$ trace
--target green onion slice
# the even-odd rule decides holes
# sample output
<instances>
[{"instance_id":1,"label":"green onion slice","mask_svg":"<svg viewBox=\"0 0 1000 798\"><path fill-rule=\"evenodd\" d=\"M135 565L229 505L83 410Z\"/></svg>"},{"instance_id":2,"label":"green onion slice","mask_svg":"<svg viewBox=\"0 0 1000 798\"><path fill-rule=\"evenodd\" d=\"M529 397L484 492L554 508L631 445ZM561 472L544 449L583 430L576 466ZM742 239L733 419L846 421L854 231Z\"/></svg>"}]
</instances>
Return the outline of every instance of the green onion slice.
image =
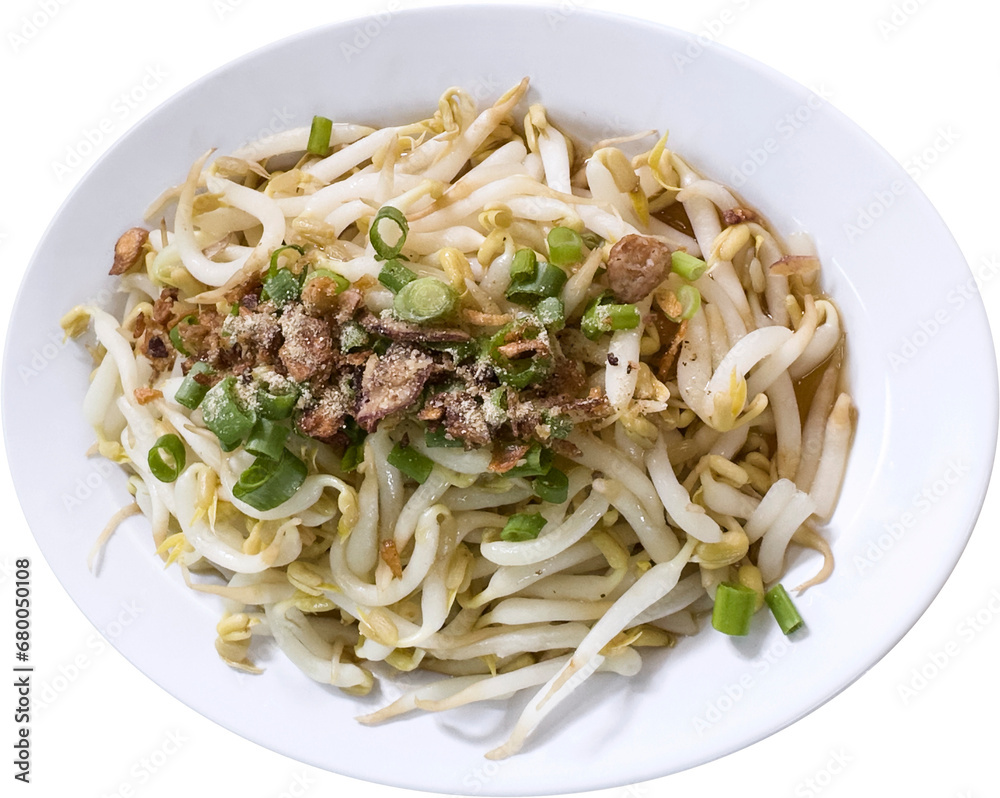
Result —
<instances>
[{"instance_id":1,"label":"green onion slice","mask_svg":"<svg viewBox=\"0 0 1000 798\"><path fill-rule=\"evenodd\" d=\"M510 542L519 542L536 539L547 522L540 513L518 513L510 516L500 534L502 540Z\"/></svg>"},{"instance_id":2,"label":"green onion slice","mask_svg":"<svg viewBox=\"0 0 1000 798\"><path fill-rule=\"evenodd\" d=\"M391 259L384 263L377 278L379 282L395 294L399 292L405 285L418 279L416 273L397 260Z\"/></svg>"},{"instance_id":3,"label":"green onion slice","mask_svg":"<svg viewBox=\"0 0 1000 798\"><path fill-rule=\"evenodd\" d=\"M355 471L361 465L364 460L364 443L358 443L356 444L350 444L345 450L341 460L341 469L345 472L349 473Z\"/></svg>"},{"instance_id":4,"label":"green onion slice","mask_svg":"<svg viewBox=\"0 0 1000 798\"><path fill-rule=\"evenodd\" d=\"M605 240L601 236L594 232L587 229L581 236L582 242L586 245L589 250L593 250L603 245Z\"/></svg>"},{"instance_id":5,"label":"green onion slice","mask_svg":"<svg viewBox=\"0 0 1000 798\"><path fill-rule=\"evenodd\" d=\"M434 462L414 448L396 443L388 456L387 462L422 485L427 479L433 470Z\"/></svg>"},{"instance_id":6,"label":"green onion slice","mask_svg":"<svg viewBox=\"0 0 1000 798\"><path fill-rule=\"evenodd\" d=\"M272 251L269 264L268 277L273 277L277 275L279 271L279 256L283 253L289 250L295 250L299 255L303 255L305 251L303 247L296 245L283 245Z\"/></svg>"},{"instance_id":7,"label":"green onion slice","mask_svg":"<svg viewBox=\"0 0 1000 798\"><path fill-rule=\"evenodd\" d=\"M200 384L195 377L199 375L214 374L214 369L208 364L202 361L198 361L190 369L175 394L175 401L192 410L199 406L209 390L209 386Z\"/></svg>"},{"instance_id":8,"label":"green onion slice","mask_svg":"<svg viewBox=\"0 0 1000 798\"><path fill-rule=\"evenodd\" d=\"M453 311L458 300L457 294L449 285L433 277L424 277L413 280L404 285L395 296L393 306L396 316L405 321L420 323L436 320L448 315Z\"/></svg>"},{"instance_id":9,"label":"green onion slice","mask_svg":"<svg viewBox=\"0 0 1000 798\"><path fill-rule=\"evenodd\" d=\"M329 152L333 121L323 116L315 115L312 120L309 137L307 145L307 152L320 156L324 156Z\"/></svg>"},{"instance_id":10,"label":"green onion slice","mask_svg":"<svg viewBox=\"0 0 1000 798\"><path fill-rule=\"evenodd\" d=\"M513 302L524 305L533 306L543 298L557 296L568 278L565 271L552 263L537 261L534 251L528 248L522 248L516 252L509 271L510 283L505 293L506 298Z\"/></svg>"},{"instance_id":11,"label":"green onion slice","mask_svg":"<svg viewBox=\"0 0 1000 798\"><path fill-rule=\"evenodd\" d=\"M744 636L748 634L751 620L755 608L757 593L752 589L742 585L730 583L722 583L717 587L712 616L712 625L716 630L732 636Z\"/></svg>"},{"instance_id":12,"label":"green onion slice","mask_svg":"<svg viewBox=\"0 0 1000 798\"><path fill-rule=\"evenodd\" d=\"M539 320L545 327L556 330L562 329L565 325L565 311L563 301L555 296L543 298L535 307L535 313Z\"/></svg>"},{"instance_id":13,"label":"green onion slice","mask_svg":"<svg viewBox=\"0 0 1000 798\"><path fill-rule=\"evenodd\" d=\"M389 260L399 256L405 243L408 232L408 225L405 216L399 209L392 206L382 206L376 214L371 223L369 231L369 239L376 252L377 257L382 260ZM380 225L383 220L392 221L400 231L395 244L391 245L386 242L381 234Z\"/></svg>"},{"instance_id":14,"label":"green onion slice","mask_svg":"<svg viewBox=\"0 0 1000 798\"><path fill-rule=\"evenodd\" d=\"M804 622L784 587L779 583L765 593L764 599L770 609L783 633L788 635L802 627Z\"/></svg>"},{"instance_id":15,"label":"green onion slice","mask_svg":"<svg viewBox=\"0 0 1000 798\"><path fill-rule=\"evenodd\" d=\"M329 269L323 268L317 268L307 274L303 282L303 286L313 279L319 277L324 277L333 281L337 288L336 293L340 293L348 289L351 284L347 278Z\"/></svg>"},{"instance_id":16,"label":"green onion slice","mask_svg":"<svg viewBox=\"0 0 1000 798\"><path fill-rule=\"evenodd\" d=\"M535 273L537 265L537 259L534 251L527 248L522 248L516 252L509 269L509 274L512 280L521 279L532 279Z\"/></svg>"},{"instance_id":17,"label":"green onion slice","mask_svg":"<svg viewBox=\"0 0 1000 798\"><path fill-rule=\"evenodd\" d=\"M692 281L696 280L704 274L708 267L707 262L701 259L680 250L676 250L671 253L671 263L672 271L687 280Z\"/></svg>"},{"instance_id":18,"label":"green onion slice","mask_svg":"<svg viewBox=\"0 0 1000 798\"><path fill-rule=\"evenodd\" d=\"M505 293L506 298L515 303L530 306L534 305L541 299L557 296L568 279L566 272L560 267L548 262L537 262L533 275L527 276L523 275L515 277L512 275L511 281Z\"/></svg>"},{"instance_id":19,"label":"green onion slice","mask_svg":"<svg viewBox=\"0 0 1000 798\"><path fill-rule=\"evenodd\" d=\"M243 408L238 401L235 392L236 378L229 375L208 391L201 405L205 426L217 436L224 451L230 451L239 446L252 429L256 420L254 413Z\"/></svg>"},{"instance_id":20,"label":"green onion slice","mask_svg":"<svg viewBox=\"0 0 1000 798\"><path fill-rule=\"evenodd\" d=\"M287 449L283 449L278 458L264 457L257 457L252 465L241 474L233 489L233 496L260 511L269 511L279 506L292 497L302 485L307 475L306 464Z\"/></svg>"},{"instance_id":21,"label":"green onion slice","mask_svg":"<svg viewBox=\"0 0 1000 798\"><path fill-rule=\"evenodd\" d=\"M150 470L154 477L161 482L170 483L175 481L183 470L186 462L186 453L184 445L180 438L175 434L169 433L158 438L148 452L147 461Z\"/></svg>"},{"instance_id":22,"label":"green onion slice","mask_svg":"<svg viewBox=\"0 0 1000 798\"><path fill-rule=\"evenodd\" d=\"M507 324L490 338L487 347L487 351L496 374L501 383L520 389L532 384L543 381L550 373L552 359L536 356L512 360L499 351L499 347L508 342L508 337L530 339L538 336L539 332L535 327L521 318Z\"/></svg>"},{"instance_id":23,"label":"green onion slice","mask_svg":"<svg viewBox=\"0 0 1000 798\"><path fill-rule=\"evenodd\" d=\"M617 304L613 302L613 295L609 292L605 292L593 300L589 304L581 319L580 329L588 339L595 340L603 333L627 329L633 329L639 325L641 320L638 310L634 304Z\"/></svg>"},{"instance_id":24,"label":"green onion slice","mask_svg":"<svg viewBox=\"0 0 1000 798\"><path fill-rule=\"evenodd\" d=\"M523 457L526 463L515 466L504 473L509 477L527 477L547 474L552 466L553 455L551 450L544 447L537 443L533 443Z\"/></svg>"},{"instance_id":25,"label":"green onion slice","mask_svg":"<svg viewBox=\"0 0 1000 798\"><path fill-rule=\"evenodd\" d=\"M537 476L532 483L533 493L546 502L561 504L567 500L569 483L567 475L562 471L554 467L549 469L547 473Z\"/></svg>"},{"instance_id":26,"label":"green onion slice","mask_svg":"<svg viewBox=\"0 0 1000 798\"><path fill-rule=\"evenodd\" d=\"M342 457L341 466L345 472L352 472L364 461L364 442L368 433L361 427L357 423L353 417L347 416L345 420L343 431L350 442Z\"/></svg>"},{"instance_id":27,"label":"green onion slice","mask_svg":"<svg viewBox=\"0 0 1000 798\"><path fill-rule=\"evenodd\" d=\"M189 314L178 321L176 325L169 330L169 337L172 344L177 352L188 357L190 353L183 344L180 334L180 328L181 324L186 324L190 325L197 322L197 317L193 314Z\"/></svg>"},{"instance_id":28,"label":"green onion slice","mask_svg":"<svg viewBox=\"0 0 1000 798\"><path fill-rule=\"evenodd\" d=\"M571 228L558 226L551 229L548 234L547 241L549 252L549 260L553 263L560 266L568 265L580 262L582 258L583 237L576 231Z\"/></svg>"},{"instance_id":29,"label":"green onion slice","mask_svg":"<svg viewBox=\"0 0 1000 798\"><path fill-rule=\"evenodd\" d=\"M284 445L290 434L290 429L271 420L263 417L258 419L250 433L244 447L250 453L258 456L279 459L284 449Z\"/></svg>"},{"instance_id":30,"label":"green onion slice","mask_svg":"<svg viewBox=\"0 0 1000 798\"><path fill-rule=\"evenodd\" d=\"M279 306L298 299L301 293L301 285L298 278L287 268L282 268L274 275L266 278L263 285L264 293Z\"/></svg>"},{"instance_id":31,"label":"green onion slice","mask_svg":"<svg viewBox=\"0 0 1000 798\"><path fill-rule=\"evenodd\" d=\"M542 332L538 325L525 318L519 318L509 323L496 332L485 344L485 349L499 381L503 384L519 389L545 380L551 372L552 358L535 355L523 358L511 359L499 351L500 347L511 341L518 339L535 339Z\"/></svg>"},{"instance_id":32,"label":"green onion slice","mask_svg":"<svg viewBox=\"0 0 1000 798\"><path fill-rule=\"evenodd\" d=\"M688 320L692 318L700 308L701 304L701 295L699 289L692 285L683 285L677 291L677 297L682 306L680 320Z\"/></svg>"},{"instance_id":33,"label":"green onion slice","mask_svg":"<svg viewBox=\"0 0 1000 798\"><path fill-rule=\"evenodd\" d=\"M299 389L294 387L290 392L272 393L262 387L257 391L257 412L260 417L271 420L282 420L290 417L299 398Z\"/></svg>"},{"instance_id":34,"label":"green onion slice","mask_svg":"<svg viewBox=\"0 0 1000 798\"><path fill-rule=\"evenodd\" d=\"M347 321L340 327L340 347L342 352L350 352L367 346L371 338L369 334L359 323L352 321Z\"/></svg>"}]
</instances>

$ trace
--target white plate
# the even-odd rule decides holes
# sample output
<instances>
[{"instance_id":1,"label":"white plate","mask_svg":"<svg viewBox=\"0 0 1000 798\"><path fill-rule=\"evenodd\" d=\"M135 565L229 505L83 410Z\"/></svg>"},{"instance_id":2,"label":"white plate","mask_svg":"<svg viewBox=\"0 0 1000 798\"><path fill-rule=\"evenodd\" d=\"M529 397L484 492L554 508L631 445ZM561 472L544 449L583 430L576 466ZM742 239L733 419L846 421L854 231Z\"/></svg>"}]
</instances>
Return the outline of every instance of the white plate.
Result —
<instances>
[{"instance_id":1,"label":"white plate","mask_svg":"<svg viewBox=\"0 0 1000 798\"><path fill-rule=\"evenodd\" d=\"M810 91L739 55L662 27L605 15L518 7L448 8L399 13L385 21L323 28L271 46L210 75L160 107L120 141L82 180L45 235L20 290L5 352L3 414L10 466L25 514L50 565L83 611L137 667L186 704L242 736L312 765L367 780L432 791L508 795L584 791L663 776L742 748L787 725L832 697L882 657L927 608L959 558L983 501L994 451L997 423L996 368L986 318L964 259L941 220L904 171L866 135ZM97 578L84 565L93 538L126 497L121 473L82 455L92 441L79 409L91 364L71 343L65 355L57 320L65 309L112 287L106 274L111 244L165 186L179 182L193 159L212 145L225 152L269 127L307 124L314 113L376 124L424 117L447 86L460 85L488 101L527 74L554 121L592 139L650 128L671 129L671 146L713 177L734 185L783 232L812 232L824 263L826 285L844 314L849 333L851 382L860 417L846 484L830 533L839 565L832 579L799 601L809 632L788 642L772 624L757 623L748 639L737 641L707 631L664 654L648 656L642 674L630 680L599 674L554 714L517 758L490 764L481 753L503 740L525 699L363 728L351 719L386 698L354 699L318 686L276 655L261 677L243 677L220 664L213 647L219 605L184 588L177 571L163 572L143 521L133 518L112 540ZM816 568L816 558L798 557L786 582L793 585ZM111 634L132 601L144 609L121 638Z\"/></svg>"}]
</instances>

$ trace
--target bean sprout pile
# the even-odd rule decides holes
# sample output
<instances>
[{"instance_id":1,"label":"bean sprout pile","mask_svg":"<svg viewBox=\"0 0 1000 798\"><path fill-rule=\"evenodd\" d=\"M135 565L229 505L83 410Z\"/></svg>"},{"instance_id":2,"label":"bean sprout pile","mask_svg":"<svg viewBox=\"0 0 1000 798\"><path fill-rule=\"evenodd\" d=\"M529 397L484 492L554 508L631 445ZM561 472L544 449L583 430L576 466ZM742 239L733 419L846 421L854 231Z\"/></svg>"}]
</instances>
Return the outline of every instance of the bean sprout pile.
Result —
<instances>
[{"instance_id":1,"label":"bean sprout pile","mask_svg":"<svg viewBox=\"0 0 1000 798\"><path fill-rule=\"evenodd\" d=\"M96 541L91 565L122 520L140 512L149 521L157 553L194 589L222 598L216 647L224 663L255 673L266 636L310 678L360 696L395 673L422 670L397 699L358 719L367 724L533 691L509 737L486 755L498 759L515 754L550 711L598 670L631 676L641 668L640 648L667 648L706 625L735 636L770 622L790 635L804 623L781 582L791 550L818 551L823 563L800 591L830 577L834 557L821 529L833 513L848 458L855 414L844 384L844 333L836 306L820 290L820 261L807 235L776 236L762 216L724 186L701 175L654 130L584 146L556 127L523 81L482 111L461 88L447 89L430 118L380 129L316 116L311 125L275 134L225 155L204 153L180 184L164 192L114 246L115 309L78 305L62 319L66 332L87 342L97 364L82 408L98 439L92 451L123 466L131 499Z\"/></svg>"}]
</instances>

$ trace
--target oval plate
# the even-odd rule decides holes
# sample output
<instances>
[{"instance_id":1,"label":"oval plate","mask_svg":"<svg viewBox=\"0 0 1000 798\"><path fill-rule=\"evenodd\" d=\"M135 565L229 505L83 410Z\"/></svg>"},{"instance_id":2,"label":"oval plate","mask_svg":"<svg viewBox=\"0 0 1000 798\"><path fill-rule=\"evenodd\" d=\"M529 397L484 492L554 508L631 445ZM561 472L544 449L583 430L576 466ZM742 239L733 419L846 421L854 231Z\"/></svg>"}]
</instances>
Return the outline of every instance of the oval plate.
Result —
<instances>
[{"instance_id":1,"label":"oval plate","mask_svg":"<svg viewBox=\"0 0 1000 798\"><path fill-rule=\"evenodd\" d=\"M468 792L487 774L490 794L517 795L593 790L663 776L735 751L777 731L831 698L884 656L926 609L954 567L971 532L985 495L996 442L997 395L966 387L996 384L996 367L985 313L977 297L946 325L934 324L946 301L926 285L963 285L971 274L942 220L898 164L824 99L752 60L718 47L689 49L693 36L643 22L583 11L556 17L543 8L495 7L428 9L401 13L365 44L365 58L354 60L356 22L315 30L260 50L202 79L151 113L95 165L58 212L27 271L10 325L4 367L3 421L12 474L25 515L51 568L95 626L107 629L129 599L147 608L115 646L141 670L185 704L250 740L309 764L368 781L441 792ZM447 86L462 86L485 104L526 75L532 78L531 100L545 103L553 122L589 141L652 128L671 130L670 146L703 172L734 187L784 234L804 229L813 235L825 266L825 287L841 308L849 336L851 385L860 416L847 477L829 535L839 562L833 578L798 601L809 630L788 641L760 616L747 640L732 640L708 631L652 656L635 679L597 675L558 709L518 757L488 764L481 755L504 739L527 697L363 729L352 718L399 695L400 685L359 700L313 683L275 652L268 652L263 676L243 677L221 664L212 647L221 605L184 587L177 570L164 573L142 518L127 521L109 545L98 577L85 567L92 540L127 497L120 471L83 455L93 440L80 411L91 359L75 347L58 359L43 353L62 344L57 318L80 301L109 298L114 282L105 276L113 243L165 187L181 181L193 159L212 146L225 153L275 123L274 108L287 109L286 127L308 124L314 113L375 125L426 117ZM398 54L412 52L414 40L437 57L400 76ZM813 575L818 557L798 556L785 580L791 586ZM52 419L59 432L38 446L38 419ZM635 78L636 52L654 80ZM940 407L949 407L949 425L933 423Z\"/></svg>"}]
</instances>

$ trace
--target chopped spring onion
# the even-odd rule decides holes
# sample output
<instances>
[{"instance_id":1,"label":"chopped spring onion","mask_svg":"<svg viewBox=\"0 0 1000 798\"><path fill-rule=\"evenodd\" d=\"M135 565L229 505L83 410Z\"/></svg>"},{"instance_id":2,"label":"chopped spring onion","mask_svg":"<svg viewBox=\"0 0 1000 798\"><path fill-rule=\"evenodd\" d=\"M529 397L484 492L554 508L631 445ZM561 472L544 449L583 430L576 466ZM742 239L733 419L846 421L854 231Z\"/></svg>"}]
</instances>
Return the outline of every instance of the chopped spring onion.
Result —
<instances>
[{"instance_id":1,"label":"chopped spring onion","mask_svg":"<svg viewBox=\"0 0 1000 798\"><path fill-rule=\"evenodd\" d=\"M590 302L581 320L581 330L588 339L596 340L601 334L618 330L633 329L638 326L641 320L638 310L634 304L617 304L613 302L613 295L609 292L605 292Z\"/></svg>"},{"instance_id":2,"label":"chopped spring onion","mask_svg":"<svg viewBox=\"0 0 1000 798\"><path fill-rule=\"evenodd\" d=\"M369 334L359 323L352 321L347 321L341 326L340 333L340 347L342 352L350 352L367 346L372 337Z\"/></svg>"},{"instance_id":3,"label":"chopped spring onion","mask_svg":"<svg viewBox=\"0 0 1000 798\"><path fill-rule=\"evenodd\" d=\"M423 277L409 282L401 288L395 296L393 306L396 316L405 321L420 323L436 320L448 315L454 310L458 297L454 289L442 281L432 277Z\"/></svg>"},{"instance_id":4,"label":"chopped spring onion","mask_svg":"<svg viewBox=\"0 0 1000 798\"><path fill-rule=\"evenodd\" d=\"M557 504L565 502L568 497L568 488L569 484L568 477L563 471L553 467L549 469L547 473L537 476L532 483L532 487L535 494L544 501Z\"/></svg>"},{"instance_id":5,"label":"chopped spring onion","mask_svg":"<svg viewBox=\"0 0 1000 798\"><path fill-rule=\"evenodd\" d=\"M313 279L319 277L324 277L333 281L336 286L336 293L340 293L348 289L352 283L344 276L329 269L323 268L318 268L308 273L304 279L303 286Z\"/></svg>"},{"instance_id":6,"label":"chopped spring onion","mask_svg":"<svg viewBox=\"0 0 1000 798\"><path fill-rule=\"evenodd\" d=\"M718 586L715 598L712 616L712 625L716 630L732 636L744 636L748 634L751 620L755 608L756 592L752 589L739 584L723 583Z\"/></svg>"},{"instance_id":7,"label":"chopped spring onion","mask_svg":"<svg viewBox=\"0 0 1000 798\"><path fill-rule=\"evenodd\" d=\"M509 274L512 280L517 279L531 279L535 272L537 264L537 259L534 251L526 247L516 251L509 270Z\"/></svg>"},{"instance_id":8,"label":"chopped spring onion","mask_svg":"<svg viewBox=\"0 0 1000 798\"><path fill-rule=\"evenodd\" d=\"M312 120L309 137L307 145L307 152L320 156L324 156L329 152L332 130L332 120L322 116L316 115Z\"/></svg>"},{"instance_id":9,"label":"chopped spring onion","mask_svg":"<svg viewBox=\"0 0 1000 798\"><path fill-rule=\"evenodd\" d=\"M802 627L804 622L784 587L779 583L766 592L764 598L783 633L788 635Z\"/></svg>"},{"instance_id":10,"label":"chopped spring onion","mask_svg":"<svg viewBox=\"0 0 1000 798\"><path fill-rule=\"evenodd\" d=\"M192 410L199 406L209 390L209 386L201 383L196 378L200 375L209 375L214 374L214 369L208 364L202 361L198 361L190 369L175 394L175 401Z\"/></svg>"},{"instance_id":11,"label":"chopped spring onion","mask_svg":"<svg viewBox=\"0 0 1000 798\"><path fill-rule=\"evenodd\" d=\"M399 292L405 285L417 279L417 274L397 260L391 259L384 263L378 276L378 281L395 294Z\"/></svg>"},{"instance_id":12,"label":"chopped spring onion","mask_svg":"<svg viewBox=\"0 0 1000 798\"><path fill-rule=\"evenodd\" d=\"M529 359L511 360L504 359L509 365L504 366L494 365L496 374L501 383L519 389L544 381L549 375L551 368L551 359L534 357Z\"/></svg>"},{"instance_id":13,"label":"chopped spring onion","mask_svg":"<svg viewBox=\"0 0 1000 798\"><path fill-rule=\"evenodd\" d=\"M535 313L539 320L545 327L556 330L562 329L565 325L565 311L563 301L555 296L543 298L535 307Z\"/></svg>"},{"instance_id":14,"label":"chopped spring onion","mask_svg":"<svg viewBox=\"0 0 1000 798\"><path fill-rule=\"evenodd\" d=\"M283 245L273 250L271 254L268 271L268 277L274 277L279 271L279 257L289 250L296 251L299 255L303 255L305 251L303 247L296 245Z\"/></svg>"},{"instance_id":15,"label":"chopped spring onion","mask_svg":"<svg viewBox=\"0 0 1000 798\"><path fill-rule=\"evenodd\" d=\"M158 438L148 452L147 461L150 471L157 480L167 483L174 482L184 468L186 461L186 454L184 444L176 434L170 433Z\"/></svg>"},{"instance_id":16,"label":"chopped spring onion","mask_svg":"<svg viewBox=\"0 0 1000 798\"><path fill-rule=\"evenodd\" d=\"M680 319L685 320L691 319L697 312L700 308L701 302L701 297L700 292L694 285L682 285L677 292L677 297L682 307Z\"/></svg>"},{"instance_id":17,"label":"chopped spring onion","mask_svg":"<svg viewBox=\"0 0 1000 798\"><path fill-rule=\"evenodd\" d=\"M708 267L707 262L701 259L680 250L676 250L671 253L671 263L672 271L686 280L693 281L702 276Z\"/></svg>"},{"instance_id":18,"label":"chopped spring onion","mask_svg":"<svg viewBox=\"0 0 1000 798\"><path fill-rule=\"evenodd\" d=\"M196 323L197 319L195 315L191 314L179 320L176 325L169 330L169 337L173 346L177 352L184 356L189 356L190 352L186 348L180 335L180 328L181 324L186 324L190 325Z\"/></svg>"},{"instance_id":19,"label":"chopped spring onion","mask_svg":"<svg viewBox=\"0 0 1000 798\"><path fill-rule=\"evenodd\" d=\"M510 283L505 293L507 299L518 304L533 306L541 299L557 296L568 279L566 272L558 266L548 262L538 262L533 251L529 249L522 249L516 253L510 269Z\"/></svg>"},{"instance_id":20,"label":"chopped spring onion","mask_svg":"<svg viewBox=\"0 0 1000 798\"><path fill-rule=\"evenodd\" d=\"M364 453L363 444L351 444L345 450L341 460L341 467L344 472L349 473L354 471L361 465L364 460Z\"/></svg>"},{"instance_id":21,"label":"chopped spring onion","mask_svg":"<svg viewBox=\"0 0 1000 798\"><path fill-rule=\"evenodd\" d=\"M234 497L261 511L267 511L279 506L292 497L302 485L307 474L306 464L287 449L283 449L278 458L264 457L257 457L252 465L242 473L233 488Z\"/></svg>"},{"instance_id":22,"label":"chopped spring onion","mask_svg":"<svg viewBox=\"0 0 1000 798\"><path fill-rule=\"evenodd\" d=\"M299 390L295 386L291 391L279 393L272 393L262 387L257 391L257 411L259 416L272 421L285 419L290 417L299 397Z\"/></svg>"},{"instance_id":23,"label":"chopped spring onion","mask_svg":"<svg viewBox=\"0 0 1000 798\"><path fill-rule=\"evenodd\" d=\"M518 513L510 516L500 534L502 540L510 542L518 542L536 539L547 522L540 513Z\"/></svg>"},{"instance_id":24,"label":"chopped spring onion","mask_svg":"<svg viewBox=\"0 0 1000 798\"><path fill-rule=\"evenodd\" d=\"M543 411L542 416L542 424L548 428L549 436L553 438L562 439L567 437L572 433L574 426L573 422L567 415L550 411Z\"/></svg>"},{"instance_id":25,"label":"chopped spring onion","mask_svg":"<svg viewBox=\"0 0 1000 798\"><path fill-rule=\"evenodd\" d=\"M661 308L669 320L676 322L690 319L699 311L701 304L701 295L699 289L693 285L685 283L675 290L673 295L677 301L675 305L671 301L672 309L680 308L676 314L669 312L661 304Z\"/></svg>"},{"instance_id":26,"label":"chopped spring onion","mask_svg":"<svg viewBox=\"0 0 1000 798\"><path fill-rule=\"evenodd\" d=\"M586 245L588 249L592 250L596 249L604 244L604 240L601 236L594 232L587 229L581 236L582 242Z\"/></svg>"},{"instance_id":27,"label":"chopped spring onion","mask_svg":"<svg viewBox=\"0 0 1000 798\"><path fill-rule=\"evenodd\" d=\"M270 298L279 306L298 298L301 293L301 283L299 277L291 272L288 268L278 266L281 255L292 249L300 255L304 254L304 248L297 245L284 245L275 249L271 254L268 272L263 284L262 299ZM238 305L236 311L233 315L238 314Z\"/></svg>"},{"instance_id":28,"label":"chopped spring onion","mask_svg":"<svg viewBox=\"0 0 1000 798\"><path fill-rule=\"evenodd\" d=\"M551 470L553 456L552 451L542 446L538 443L533 443L523 457L525 463L516 465L504 473L509 477L527 477L547 474Z\"/></svg>"},{"instance_id":29,"label":"chopped spring onion","mask_svg":"<svg viewBox=\"0 0 1000 798\"><path fill-rule=\"evenodd\" d=\"M250 433L249 437L244 445L245 450L257 456L279 459L284 448L285 443L290 433L290 429L286 426L280 425L269 419L263 417L258 419Z\"/></svg>"},{"instance_id":30,"label":"chopped spring onion","mask_svg":"<svg viewBox=\"0 0 1000 798\"><path fill-rule=\"evenodd\" d=\"M382 260L389 260L399 256L405 243L408 232L408 224L404 215L399 209L392 206L382 206L376 214L371 223L369 231L369 239L376 252L377 257ZM399 234L395 244L391 245L386 242L382 236L380 228L381 222L386 220L391 221L399 229Z\"/></svg>"},{"instance_id":31,"label":"chopped spring onion","mask_svg":"<svg viewBox=\"0 0 1000 798\"><path fill-rule=\"evenodd\" d=\"M301 293L301 285L298 278L288 268L281 268L275 275L267 277L263 284L264 294L279 306L291 301L298 299Z\"/></svg>"},{"instance_id":32,"label":"chopped spring onion","mask_svg":"<svg viewBox=\"0 0 1000 798\"><path fill-rule=\"evenodd\" d=\"M556 265L562 266L577 263L582 260L583 237L577 231L567 227L552 227L547 236L547 241L549 252L549 260Z\"/></svg>"},{"instance_id":33,"label":"chopped spring onion","mask_svg":"<svg viewBox=\"0 0 1000 798\"><path fill-rule=\"evenodd\" d=\"M236 396L236 377L228 376L218 383L207 392L201 405L205 426L217 436L224 451L231 451L241 444L252 429L256 420L255 414L242 408Z\"/></svg>"},{"instance_id":34,"label":"chopped spring onion","mask_svg":"<svg viewBox=\"0 0 1000 798\"><path fill-rule=\"evenodd\" d=\"M542 381L550 374L553 358L535 353L529 357L509 358L500 351L500 347L517 340L534 340L544 331L527 318L522 317L504 326L486 342L485 348L497 377L501 383L519 389Z\"/></svg>"},{"instance_id":35,"label":"chopped spring onion","mask_svg":"<svg viewBox=\"0 0 1000 798\"><path fill-rule=\"evenodd\" d=\"M353 472L364 461L364 441L367 436L366 432L351 416L347 416L343 431L350 442L341 458L341 468L346 472Z\"/></svg>"},{"instance_id":36,"label":"chopped spring onion","mask_svg":"<svg viewBox=\"0 0 1000 798\"><path fill-rule=\"evenodd\" d=\"M424 435L425 445L431 448L455 448L464 446L462 440L449 436L445 427L442 426L435 429L427 428Z\"/></svg>"},{"instance_id":37,"label":"chopped spring onion","mask_svg":"<svg viewBox=\"0 0 1000 798\"><path fill-rule=\"evenodd\" d=\"M396 443L387 458L388 463L419 483L423 484L431 474L434 464L432 460L413 448Z\"/></svg>"}]
</instances>

